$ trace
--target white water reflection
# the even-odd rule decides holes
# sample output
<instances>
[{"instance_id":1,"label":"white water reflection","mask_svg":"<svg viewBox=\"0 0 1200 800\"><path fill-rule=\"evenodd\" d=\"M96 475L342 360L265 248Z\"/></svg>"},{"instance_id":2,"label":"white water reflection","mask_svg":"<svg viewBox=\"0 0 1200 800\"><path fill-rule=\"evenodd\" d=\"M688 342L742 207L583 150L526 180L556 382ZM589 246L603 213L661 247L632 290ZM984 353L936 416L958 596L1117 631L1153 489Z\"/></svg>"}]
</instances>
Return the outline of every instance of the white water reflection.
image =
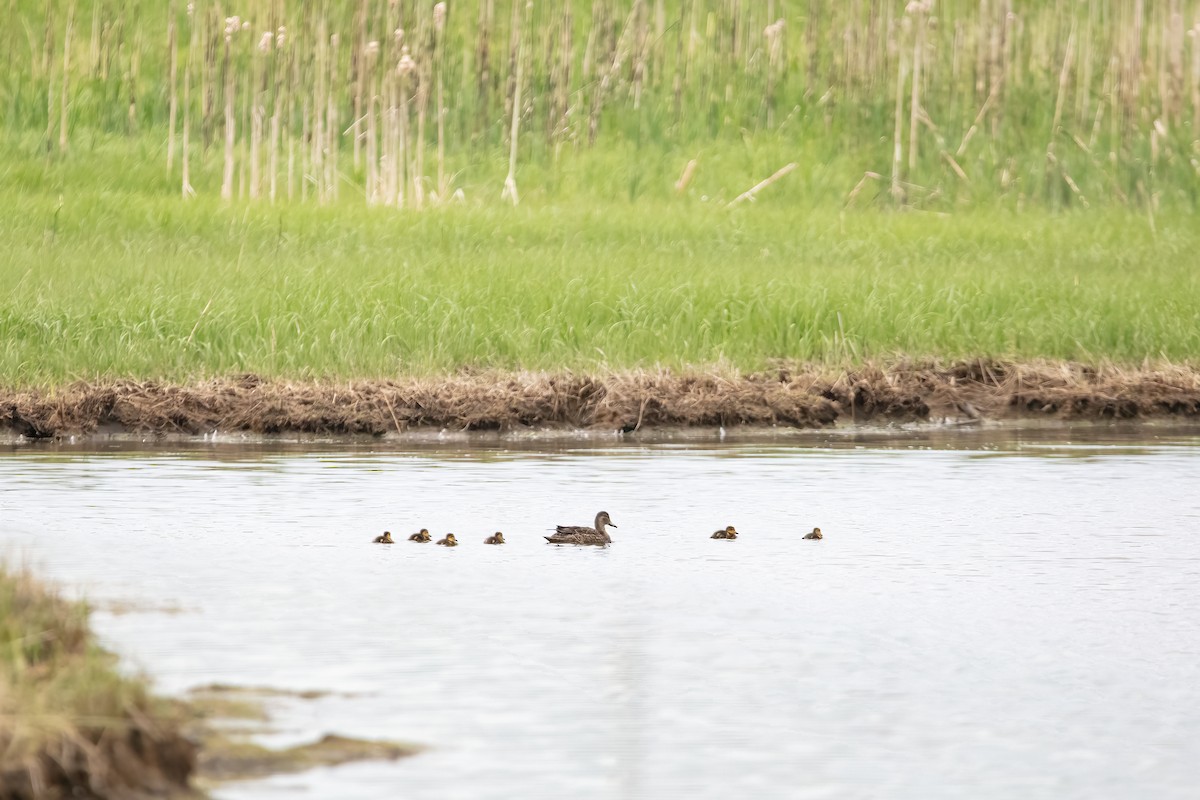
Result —
<instances>
[{"instance_id":1,"label":"white water reflection","mask_svg":"<svg viewBox=\"0 0 1200 800\"><path fill-rule=\"evenodd\" d=\"M280 700L275 743L309 739L326 732L426 742L429 753L394 764L361 764L225 788L218 797L455 798L729 798L1191 798L1200 774L1200 440L994 443L983 434L954 451L926 441L819 442L819 446L669 445L539 450L202 450L100 453L18 450L0 459L0 528L5 544L28 553L45 572L99 596L183 609L182 613L97 614L105 640L173 692L211 682L337 691L317 701ZM601 507L620 525L608 550L555 548L540 539L556 522L586 524ZM459 534L463 547L368 544L385 527L405 536L420 526ZM709 532L732 522L744 533L737 542L710 541ZM499 529L510 544L488 548L479 542ZM799 538L815 524L827 533L820 543Z\"/></svg>"}]
</instances>

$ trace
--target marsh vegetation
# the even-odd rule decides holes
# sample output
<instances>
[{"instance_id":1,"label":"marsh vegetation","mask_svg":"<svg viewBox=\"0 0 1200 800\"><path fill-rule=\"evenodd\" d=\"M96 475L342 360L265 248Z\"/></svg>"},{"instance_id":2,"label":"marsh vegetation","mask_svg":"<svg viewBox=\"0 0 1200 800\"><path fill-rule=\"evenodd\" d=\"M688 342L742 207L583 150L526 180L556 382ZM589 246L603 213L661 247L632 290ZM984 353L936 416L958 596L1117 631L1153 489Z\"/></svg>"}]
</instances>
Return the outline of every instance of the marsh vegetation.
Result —
<instances>
[{"instance_id":1,"label":"marsh vegetation","mask_svg":"<svg viewBox=\"0 0 1200 800\"><path fill-rule=\"evenodd\" d=\"M797 171L770 191L793 202L949 208L978 203L1056 208L1114 205L1144 209L1196 204L1196 130L1200 123L1200 6L1187 0L1157 3L1051 2L1022 6L1007 0L797 2L785 0L600 0L548 3L507 0L300 3L296 0L140 3L133 0L8 1L10 24L0 34L0 54L9 66L0 87L9 150L44 153L50 163L79 157L103 160L102 180L120 180L114 161L153 160L157 186L177 194L332 203L351 195L372 204L417 209L459 198L486 204L579 196L629 200L709 196L729 203L758 181L793 163Z\"/></svg>"},{"instance_id":2,"label":"marsh vegetation","mask_svg":"<svg viewBox=\"0 0 1200 800\"><path fill-rule=\"evenodd\" d=\"M1195 224L1200 68L1197 3L1048 2L1021 8L1006 0L925 3L612 0L560 3L274 2L137 4L130 0L8 1L14 23L0 30L1 110L0 243L0 379L11 388L121 378L187 383L244 373L316 383L496 370L574 371L598 376L638 369L759 371L782 361L838 367L913 359L1048 359L1142 368L1147 360L1187 364L1200 352Z\"/></svg>"},{"instance_id":3,"label":"marsh vegetation","mask_svg":"<svg viewBox=\"0 0 1200 800\"><path fill-rule=\"evenodd\" d=\"M89 627L85 606L65 599L23 570L13 570L0 562L0 796L8 800L74 796L111 797L184 793L195 764L195 746L181 734L183 719L167 702L153 696L143 680L118 673L115 658L98 646Z\"/></svg>"}]
</instances>

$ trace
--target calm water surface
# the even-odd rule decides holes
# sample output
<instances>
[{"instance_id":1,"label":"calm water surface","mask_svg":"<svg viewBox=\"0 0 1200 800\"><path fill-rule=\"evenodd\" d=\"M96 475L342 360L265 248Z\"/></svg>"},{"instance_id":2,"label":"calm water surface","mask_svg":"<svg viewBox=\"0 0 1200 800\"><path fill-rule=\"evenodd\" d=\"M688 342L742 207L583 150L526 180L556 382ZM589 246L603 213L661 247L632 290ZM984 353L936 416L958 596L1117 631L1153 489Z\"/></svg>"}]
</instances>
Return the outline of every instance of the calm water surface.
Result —
<instances>
[{"instance_id":1,"label":"calm water surface","mask_svg":"<svg viewBox=\"0 0 1200 800\"><path fill-rule=\"evenodd\" d=\"M1200 772L1200 436L1143 429L1132 436L1110 431L1056 434L980 433L947 438L850 437L795 443L656 444L295 448L216 445L162 449L0 448L0 544L97 600L133 601L141 611L95 615L103 639L172 693L212 682L333 691L319 700L279 700L269 743L290 743L329 733L424 742L429 752L394 764L363 764L225 787L220 798L767 798L1195 798ZM586 524L603 507L619 526L609 549L551 547L540 538L557 523ZM368 543L385 528L405 536L420 526L459 534L463 547ZM730 523L744 533L737 542L712 541L707 534ZM479 542L499 529L510 544L488 548ZM820 543L800 539L815 524L827 533Z\"/></svg>"}]
</instances>

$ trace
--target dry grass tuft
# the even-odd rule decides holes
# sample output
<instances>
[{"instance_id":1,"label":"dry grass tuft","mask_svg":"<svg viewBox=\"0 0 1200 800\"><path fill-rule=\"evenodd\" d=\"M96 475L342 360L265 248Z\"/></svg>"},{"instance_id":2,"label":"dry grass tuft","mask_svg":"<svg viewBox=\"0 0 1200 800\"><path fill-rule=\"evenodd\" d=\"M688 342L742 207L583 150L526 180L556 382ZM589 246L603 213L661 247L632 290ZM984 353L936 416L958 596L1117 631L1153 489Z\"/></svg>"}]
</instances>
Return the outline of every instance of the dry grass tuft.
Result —
<instances>
[{"instance_id":1,"label":"dry grass tuft","mask_svg":"<svg viewBox=\"0 0 1200 800\"><path fill-rule=\"evenodd\" d=\"M23 571L13 572L0 565L0 721L0 800L52 799L61 797L122 798L188 795L187 780L195 765L195 747L179 733L178 720L148 694L143 682L116 674L111 656L96 646L88 629L86 609L80 604L68 602Z\"/></svg>"}]
</instances>

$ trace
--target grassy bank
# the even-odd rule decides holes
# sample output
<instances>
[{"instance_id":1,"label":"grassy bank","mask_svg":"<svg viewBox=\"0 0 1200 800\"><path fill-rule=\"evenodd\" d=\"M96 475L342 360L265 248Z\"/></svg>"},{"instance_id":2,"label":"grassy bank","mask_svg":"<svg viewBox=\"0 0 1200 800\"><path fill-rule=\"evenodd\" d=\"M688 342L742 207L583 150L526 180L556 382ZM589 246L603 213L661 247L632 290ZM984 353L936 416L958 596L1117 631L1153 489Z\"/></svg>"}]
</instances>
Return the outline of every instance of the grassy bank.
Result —
<instances>
[{"instance_id":1,"label":"grassy bank","mask_svg":"<svg viewBox=\"0 0 1200 800\"><path fill-rule=\"evenodd\" d=\"M835 367L929 358L1061 359L1127 365L1200 359L1197 199L1200 54L1198 4L1041 3L1029 8L961 0L930 3L608 0L564 4L248 1L236 9L207 2L141 4L126 0L8 1L14 23L0 31L0 179L0 383L18 389L124 378L187 383L244 372L280 379L372 379L486 369L610 373L658 367L756 371L780 359ZM788 164L795 167L749 200L729 206L745 190Z\"/></svg>"},{"instance_id":2,"label":"grassy bank","mask_svg":"<svg viewBox=\"0 0 1200 800\"><path fill-rule=\"evenodd\" d=\"M1059 358L1092 361L1193 360L1200 352L1200 274L1194 268L1200 232L1190 215L1158 218L1156 236L1144 220L1119 211L1060 216L976 212L953 215L840 215L819 210L762 206L746 209L577 203L537 209L452 208L399 217L386 210L226 207L217 201L182 204L140 194L92 192L60 202L53 194L0 191L0 283L10 288L0 299L0 375L8 386L48 385L103 376L186 380L244 372L287 378L370 378L450 372L461 368L613 370L643 367L726 364L752 371L778 359L844 364L897 357Z\"/></svg>"},{"instance_id":3,"label":"grassy bank","mask_svg":"<svg viewBox=\"0 0 1200 800\"><path fill-rule=\"evenodd\" d=\"M24 572L14 572L0 564L0 796L14 800L81 796L107 798L183 794L194 763L194 747L179 734L179 719L165 704L152 698L142 681L117 674L113 657L97 646L89 630L84 606L66 601Z\"/></svg>"},{"instance_id":4,"label":"grassy bank","mask_svg":"<svg viewBox=\"0 0 1200 800\"><path fill-rule=\"evenodd\" d=\"M314 741L277 750L254 743L248 721L267 729L267 699L287 692L214 686L192 692L186 700L169 701L153 696L143 680L119 674L114 656L96 645L84 604L67 600L23 570L15 571L0 561L0 797L4 800L56 800L75 796L97 800L135 800L139 798L204 798L208 796L188 782L197 777L202 787L366 760L394 760L420 752L420 746L326 734Z\"/></svg>"}]
</instances>

